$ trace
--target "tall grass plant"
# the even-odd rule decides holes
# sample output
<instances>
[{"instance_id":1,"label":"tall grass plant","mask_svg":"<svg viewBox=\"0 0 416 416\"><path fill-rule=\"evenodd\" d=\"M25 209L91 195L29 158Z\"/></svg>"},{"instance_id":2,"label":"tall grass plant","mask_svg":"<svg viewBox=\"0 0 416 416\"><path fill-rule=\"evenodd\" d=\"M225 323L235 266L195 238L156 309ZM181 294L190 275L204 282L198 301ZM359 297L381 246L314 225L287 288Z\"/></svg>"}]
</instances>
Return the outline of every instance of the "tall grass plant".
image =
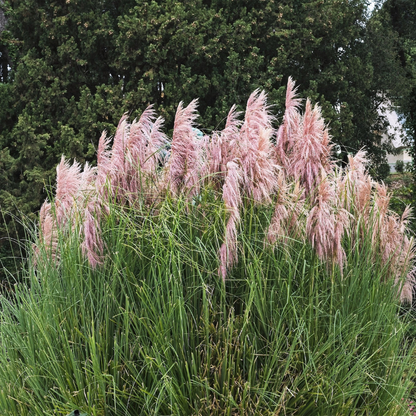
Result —
<instances>
[{"instance_id":1,"label":"tall grass plant","mask_svg":"<svg viewBox=\"0 0 416 416\"><path fill-rule=\"evenodd\" d=\"M63 158L58 166L55 197L41 206L39 226L23 275L24 283L15 285L14 299L0 298L0 413L6 415L64 415L77 409L91 416L124 415L399 415L408 412L403 400L411 388L413 344L406 341L407 327L400 315L400 300L412 299L414 240L406 233L410 210L406 209L401 217L389 211L390 197L385 186L375 183L365 171L365 152L359 152L342 171L332 163L330 138L319 108L308 100L302 115L293 80L289 79L284 122L276 132L265 92L255 91L248 100L243 122L233 106L222 131L200 138L195 130L196 101L178 107L170 150L166 148L168 139L161 130L163 123L150 106L131 125L123 115L111 146L104 132L99 143L96 168L69 163Z\"/></svg>"},{"instance_id":2,"label":"tall grass plant","mask_svg":"<svg viewBox=\"0 0 416 416\"><path fill-rule=\"evenodd\" d=\"M59 234L60 260L58 265L47 249L38 254L36 267L29 261L25 274L28 283L16 286L14 301L1 300L0 350L0 412L4 415L64 415L77 408L90 415L330 415L394 415L407 414L402 400L409 392L411 346L403 344L406 325L399 319L397 293L381 259L375 261L370 238L348 253L344 272L321 261L309 244L290 238L272 248L264 246L271 209L245 203L240 230L240 259L224 282L218 276L218 253L226 224L226 213L212 190L205 190L194 205L184 198L165 200L160 206L131 209L114 206L103 227L104 242L111 250L102 267L93 269L82 254L78 229L67 235Z\"/></svg>"}]
</instances>

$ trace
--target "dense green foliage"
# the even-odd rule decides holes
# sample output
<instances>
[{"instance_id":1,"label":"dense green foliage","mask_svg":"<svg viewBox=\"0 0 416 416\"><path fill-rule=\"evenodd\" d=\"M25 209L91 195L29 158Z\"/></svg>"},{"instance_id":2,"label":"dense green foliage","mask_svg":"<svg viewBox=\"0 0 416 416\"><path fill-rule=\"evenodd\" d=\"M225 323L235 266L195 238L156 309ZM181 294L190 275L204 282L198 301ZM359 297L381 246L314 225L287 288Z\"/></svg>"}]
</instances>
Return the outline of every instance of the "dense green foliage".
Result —
<instances>
[{"instance_id":1,"label":"dense green foliage","mask_svg":"<svg viewBox=\"0 0 416 416\"><path fill-rule=\"evenodd\" d=\"M187 102L199 96L201 119L209 130L223 125L223 116L233 103L241 105L250 92L259 87L267 90L271 103L282 104L284 90L289 74L299 83L301 92L321 104L324 117L329 120L334 142L340 144L343 157L350 151L354 153L364 145L377 163L382 161L384 151L379 139L385 125L376 110L387 95L377 93L391 91L391 80L397 78L398 72L391 67L396 63L384 51L390 37L383 34L382 26L367 27L367 4L364 0L344 1L237 1L227 0L182 2L166 1L125 1L69 0L64 2L29 0L6 0L3 5L8 17L7 30L1 33L0 44L9 53L1 57L11 63L11 68L0 84L0 204L3 210L19 215L36 212L45 196L47 187L53 180L55 166L63 153L67 158L75 157L80 161L92 158L102 129L114 130L114 125L125 111L136 115L136 109L154 102L160 114L166 118L168 126L172 127L172 113L181 99ZM3 223L0 234L6 235Z\"/></svg>"},{"instance_id":2,"label":"dense green foliage","mask_svg":"<svg viewBox=\"0 0 416 416\"><path fill-rule=\"evenodd\" d=\"M409 135L414 144L416 136L416 68L415 60L416 56L416 2L413 0L387 0L379 13L385 19L384 24L389 25L396 33L397 52L401 65L405 72L407 84L407 91L402 94L397 102L400 106L400 110L405 117L405 125L408 129Z\"/></svg>"},{"instance_id":3,"label":"dense green foliage","mask_svg":"<svg viewBox=\"0 0 416 416\"><path fill-rule=\"evenodd\" d=\"M409 170L407 168L403 173L399 173L391 174L387 180L386 180L389 190L392 194L391 207L393 210L401 215L407 205L410 205L413 201L413 197L412 182L413 184L412 176ZM414 222L412 222L412 228L414 228Z\"/></svg>"},{"instance_id":4,"label":"dense green foliage","mask_svg":"<svg viewBox=\"0 0 416 416\"><path fill-rule=\"evenodd\" d=\"M66 414L77 408L90 415L274 415L278 414L319 415L408 415L402 398L407 397L412 372L409 362L413 347L404 343L406 327L398 316L397 292L380 257L375 259L370 232L361 246L348 252L343 274L318 260L310 245L291 238L283 239L274 247L264 247L264 238L273 209L256 206L245 200L240 235L240 260L224 282L218 276L218 252L226 223L225 211L215 192L206 188L196 205L180 198L175 201L168 198L158 206L139 205L133 210L113 206L102 231L108 250L104 265L93 271L80 251L79 232L60 234L60 261L50 259L50 250L42 248L35 268L30 258L24 276L30 285L21 284L16 287L15 303L1 298L0 353L0 414L5 415L45 415ZM362 224L355 230L360 236Z\"/></svg>"},{"instance_id":5,"label":"dense green foliage","mask_svg":"<svg viewBox=\"0 0 416 416\"><path fill-rule=\"evenodd\" d=\"M413 0L387 0L383 4L380 10L377 14L377 17L388 30L393 34L392 38L395 39L395 48L397 57L403 72L406 85L405 89L395 89L396 97L394 103L398 106L398 110L403 117L404 125L407 131L407 137L404 138L404 142L410 146L414 161L416 157L416 2ZM416 170L413 164L413 176L414 178L413 191L415 191L416 177ZM411 202L415 203L414 195Z\"/></svg>"}]
</instances>

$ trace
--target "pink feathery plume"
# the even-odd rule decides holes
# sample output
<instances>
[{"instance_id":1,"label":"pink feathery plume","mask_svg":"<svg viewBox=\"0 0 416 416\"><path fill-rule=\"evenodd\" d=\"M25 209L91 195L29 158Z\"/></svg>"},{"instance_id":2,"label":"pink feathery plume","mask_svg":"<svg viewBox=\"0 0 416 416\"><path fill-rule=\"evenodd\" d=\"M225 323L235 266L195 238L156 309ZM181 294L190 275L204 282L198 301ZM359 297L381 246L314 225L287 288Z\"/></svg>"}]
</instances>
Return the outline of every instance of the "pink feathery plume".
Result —
<instances>
[{"instance_id":1,"label":"pink feathery plume","mask_svg":"<svg viewBox=\"0 0 416 416\"><path fill-rule=\"evenodd\" d=\"M41 228L42 230L42 228L47 216L51 214L51 210L52 206L51 203L46 200L45 200L40 209L39 218L39 223Z\"/></svg>"},{"instance_id":2,"label":"pink feathery plume","mask_svg":"<svg viewBox=\"0 0 416 416\"><path fill-rule=\"evenodd\" d=\"M249 140L256 138L261 129L271 129L274 118L271 114L270 110L270 106L267 105L267 94L263 91L256 89L250 96L247 102L244 122L241 128L243 134L244 132Z\"/></svg>"},{"instance_id":3,"label":"pink feathery plume","mask_svg":"<svg viewBox=\"0 0 416 416\"><path fill-rule=\"evenodd\" d=\"M415 242L413 238L409 238L406 234L401 234L401 248L400 255L397 260L397 265L395 265L393 271L395 270L397 274L400 272L400 277L406 275L404 282L401 293L402 297L412 302L412 294L407 293L409 287L412 288L414 287L415 279L415 274L411 272L414 271L414 262L416 255L416 251Z\"/></svg>"},{"instance_id":4,"label":"pink feathery plume","mask_svg":"<svg viewBox=\"0 0 416 416\"><path fill-rule=\"evenodd\" d=\"M242 112L236 110L236 106L234 104L228 113L225 128L220 132L219 139L220 152L221 158L218 162L218 168L217 172L227 172L227 164L239 156L237 153L240 130L242 122L239 118ZM211 169L211 173L215 173L215 169Z\"/></svg>"},{"instance_id":5,"label":"pink feathery plume","mask_svg":"<svg viewBox=\"0 0 416 416\"><path fill-rule=\"evenodd\" d=\"M238 261L237 246L237 228L240 218L239 208L241 204L241 195L240 191L241 173L238 164L234 162L229 162L227 165L227 172L225 182L223 188L223 199L227 210L230 214L226 227L225 237L219 253L220 261L219 273L225 282L228 269L234 265Z\"/></svg>"},{"instance_id":6,"label":"pink feathery plume","mask_svg":"<svg viewBox=\"0 0 416 416\"><path fill-rule=\"evenodd\" d=\"M352 166L352 175L350 180L353 181L354 194L350 200L354 201L355 208L359 213L363 214L367 217L370 210L371 200L371 196L374 185L374 183L370 176L365 171L365 164L367 163L367 159L365 157L365 152L362 151L357 153L354 158L351 158Z\"/></svg>"},{"instance_id":7,"label":"pink feathery plume","mask_svg":"<svg viewBox=\"0 0 416 416\"><path fill-rule=\"evenodd\" d=\"M146 150L146 154L144 166L144 170L155 174L157 168L159 164L163 162L163 158L161 150L165 148L168 143L168 138L164 132L162 131L164 123L164 119L162 117L158 117L152 125L148 140L148 144Z\"/></svg>"},{"instance_id":8,"label":"pink feathery plume","mask_svg":"<svg viewBox=\"0 0 416 416\"><path fill-rule=\"evenodd\" d=\"M58 227L61 228L73 223L75 214L78 207L80 190L82 186L83 177L80 169L80 165L75 161L71 166L63 155L61 161L57 167L56 191L55 198L55 212L52 214L52 207L50 203L46 201L42 206L40 212L40 228L41 238L45 247L51 251L54 261L57 257L58 235ZM35 248L35 257L39 254L39 248Z\"/></svg>"},{"instance_id":9,"label":"pink feathery plume","mask_svg":"<svg viewBox=\"0 0 416 416\"><path fill-rule=\"evenodd\" d=\"M365 151L361 150L353 157L348 155L349 163L345 171L344 177L340 179L338 189L339 196L342 206L349 211L352 212L353 207L357 215L365 214L366 219L369 214L371 198L373 186L373 182L370 177L366 172L366 166L368 162Z\"/></svg>"},{"instance_id":10,"label":"pink feathery plume","mask_svg":"<svg viewBox=\"0 0 416 416\"><path fill-rule=\"evenodd\" d=\"M97 152L97 164L98 170L104 170L106 176L109 169L111 159L110 144L110 140L107 136L106 131L103 131L100 137ZM105 179L104 181L103 183L105 183Z\"/></svg>"},{"instance_id":11,"label":"pink feathery plume","mask_svg":"<svg viewBox=\"0 0 416 416\"><path fill-rule=\"evenodd\" d=\"M304 188L300 184L300 183L296 181L293 189L288 196L288 234L297 238L302 239L304 235L305 227L302 226L303 221L300 220L301 215L302 215L306 212L305 203L303 196L305 192Z\"/></svg>"},{"instance_id":12,"label":"pink feathery plume","mask_svg":"<svg viewBox=\"0 0 416 416\"><path fill-rule=\"evenodd\" d=\"M306 229L308 238L316 252L319 258L326 260L330 257L332 244L331 241L334 234L334 227L335 219L330 207L329 202L333 196L332 194L330 185L327 180L322 180L319 186L319 191L316 203L312 208L307 219Z\"/></svg>"},{"instance_id":13,"label":"pink feathery plume","mask_svg":"<svg viewBox=\"0 0 416 416\"><path fill-rule=\"evenodd\" d=\"M260 94L257 89L251 95L247 103L245 119L240 131L240 139L238 144L239 158L241 166L244 193L258 202L271 202L270 196L276 191L277 184L277 172L279 167L273 162L273 151L270 139L273 133L272 124L273 118L270 114L266 101L266 95L263 90Z\"/></svg>"},{"instance_id":14,"label":"pink feathery plume","mask_svg":"<svg viewBox=\"0 0 416 416\"><path fill-rule=\"evenodd\" d=\"M335 217L334 237L332 241L332 260L337 263L342 272L343 265L346 258L345 252L342 246L342 239L350 223L349 218L348 212L343 209L339 209Z\"/></svg>"},{"instance_id":15,"label":"pink feathery plume","mask_svg":"<svg viewBox=\"0 0 416 416\"><path fill-rule=\"evenodd\" d=\"M141 116L138 121L134 120L130 127L126 145L125 158L125 164L126 168L124 174L127 188L126 189L126 196L131 202L137 199L138 193L143 191L145 184L144 165L146 161L146 152L151 131L155 117L155 112L152 106L148 106Z\"/></svg>"},{"instance_id":16,"label":"pink feathery plume","mask_svg":"<svg viewBox=\"0 0 416 416\"><path fill-rule=\"evenodd\" d=\"M95 189L95 183L97 171L97 167L93 167L87 162L86 162L83 170L81 173L81 177L79 190L82 192L87 191L85 190L90 190L93 185Z\"/></svg>"},{"instance_id":17,"label":"pink feathery plume","mask_svg":"<svg viewBox=\"0 0 416 416\"><path fill-rule=\"evenodd\" d=\"M70 218L72 210L74 206L75 198L81 184L81 172L79 163L75 161L71 167L63 155L60 163L57 167L56 192L55 201L57 224L62 225Z\"/></svg>"},{"instance_id":18,"label":"pink feathery plume","mask_svg":"<svg viewBox=\"0 0 416 416\"><path fill-rule=\"evenodd\" d=\"M321 156L321 164L326 173L330 173L334 169L335 165L331 157L331 152L333 151L334 145L331 141L331 137L329 133L329 131L327 127L325 127L323 132L322 143L323 148L323 152ZM318 106L319 114L321 110L320 110Z\"/></svg>"},{"instance_id":19,"label":"pink feathery plume","mask_svg":"<svg viewBox=\"0 0 416 416\"><path fill-rule=\"evenodd\" d=\"M58 232L56 224L53 215L49 213L45 217L42 226L42 240L45 248L51 255L54 262L57 258L58 238Z\"/></svg>"},{"instance_id":20,"label":"pink feathery plume","mask_svg":"<svg viewBox=\"0 0 416 416\"><path fill-rule=\"evenodd\" d=\"M107 136L105 130L99 139L99 143L97 153L97 163L95 183L95 190L97 194L97 204L100 204L107 214L109 214L109 193L111 185L110 179L111 167L111 161L110 140Z\"/></svg>"},{"instance_id":21,"label":"pink feathery plume","mask_svg":"<svg viewBox=\"0 0 416 416\"><path fill-rule=\"evenodd\" d=\"M288 236L300 240L304 240L305 228L303 225L304 221L299 218L307 211L304 198L303 199L304 189L300 186L299 182L295 182L293 188L286 182L286 178L283 170L279 173L278 180L278 198L276 202L274 215L273 214L267 235L267 239L270 244L275 244L278 238L283 242L285 241Z\"/></svg>"},{"instance_id":22,"label":"pink feathery plume","mask_svg":"<svg viewBox=\"0 0 416 416\"><path fill-rule=\"evenodd\" d=\"M103 200L108 200L108 192L110 184L111 159L110 144L110 139L106 137L108 136L104 130L99 140L97 155L97 170L95 182L97 191Z\"/></svg>"},{"instance_id":23,"label":"pink feathery plume","mask_svg":"<svg viewBox=\"0 0 416 416\"><path fill-rule=\"evenodd\" d=\"M226 134L227 136L231 136L231 139L236 139L240 129L242 122L239 118L240 117L242 113L241 111L237 111L237 108L235 104L230 108L229 113L228 113L224 130L222 132Z\"/></svg>"},{"instance_id":24,"label":"pink feathery plume","mask_svg":"<svg viewBox=\"0 0 416 416\"><path fill-rule=\"evenodd\" d=\"M86 256L92 268L103 263L103 256L104 244L101 235L100 221L97 215L97 204L89 202L86 207L84 213L84 220L83 224L84 240L81 246L84 256Z\"/></svg>"},{"instance_id":25,"label":"pink feathery plume","mask_svg":"<svg viewBox=\"0 0 416 416\"><path fill-rule=\"evenodd\" d=\"M130 127L130 132L126 147L127 147L129 162L133 169L137 171L144 166L146 159L146 152L150 135L156 115L152 105L147 107L145 111L142 114L138 121L134 120Z\"/></svg>"},{"instance_id":26,"label":"pink feathery plume","mask_svg":"<svg viewBox=\"0 0 416 416\"><path fill-rule=\"evenodd\" d=\"M287 161L286 138L285 127L284 123L280 125L277 131L276 135L275 156L277 163L279 164L286 169L287 169Z\"/></svg>"},{"instance_id":27,"label":"pink feathery plume","mask_svg":"<svg viewBox=\"0 0 416 416\"><path fill-rule=\"evenodd\" d=\"M290 136L296 131L292 131L292 127L296 129L298 120L299 110L303 99L298 98L298 92L297 94L298 87L295 86L295 81L289 76L287 86L285 106L285 122L288 127L286 131L288 135L288 141L295 138Z\"/></svg>"},{"instance_id":28,"label":"pink feathery plume","mask_svg":"<svg viewBox=\"0 0 416 416\"><path fill-rule=\"evenodd\" d=\"M380 256L388 269L388 274L394 277L396 284L400 289L400 295L402 299L408 299L411 294L411 275L401 284L401 277L406 274L415 255L414 242L407 237L407 222L411 211L407 208L402 217L389 211L390 195L385 185L374 183L366 172L367 157L365 152L361 150L353 157L349 157L349 164L340 183L340 197L343 201L342 205L353 215L349 218L354 218L353 225L360 221L365 227L361 232L371 232L372 244L375 256Z\"/></svg>"},{"instance_id":29,"label":"pink feathery plume","mask_svg":"<svg viewBox=\"0 0 416 416\"><path fill-rule=\"evenodd\" d=\"M271 203L271 195L277 190L278 184L277 178L278 176L279 166L273 163L272 154L273 151L271 142L272 130L270 129L261 129L259 135L257 143L257 160L254 168L252 172L254 182L251 188L252 195L255 201Z\"/></svg>"},{"instance_id":30,"label":"pink feathery plume","mask_svg":"<svg viewBox=\"0 0 416 416\"><path fill-rule=\"evenodd\" d=\"M227 170L227 164L240 156L238 152L239 147L238 145L240 138L240 130L243 123L240 119L242 112L236 110L236 105L233 105L228 113L226 122L225 127L220 133L220 139L221 153L222 157L220 165L220 171L225 173Z\"/></svg>"},{"instance_id":31,"label":"pink feathery plume","mask_svg":"<svg viewBox=\"0 0 416 416\"><path fill-rule=\"evenodd\" d=\"M166 149L169 142L168 137L163 133L162 129L164 122L163 118L159 116L154 123L151 129L146 150L146 157L143 169L146 182L146 203L152 203L156 201L166 187L163 183L164 176L158 174L158 167L164 165L166 156L164 154L163 149Z\"/></svg>"},{"instance_id":32,"label":"pink feathery plume","mask_svg":"<svg viewBox=\"0 0 416 416\"><path fill-rule=\"evenodd\" d=\"M363 214L367 217L370 209L371 197L374 183L369 175L365 175L367 176L362 177L359 183L356 183L355 190L356 190L355 194L355 198L353 200L355 203L355 207L358 211L358 212Z\"/></svg>"},{"instance_id":33,"label":"pink feathery plume","mask_svg":"<svg viewBox=\"0 0 416 416\"><path fill-rule=\"evenodd\" d=\"M87 162L86 162L80 176L81 178L76 200L77 207L79 208L83 207L85 202L89 197L91 195L97 196L97 186L96 182L97 178L97 167L93 167Z\"/></svg>"},{"instance_id":34,"label":"pink feathery plume","mask_svg":"<svg viewBox=\"0 0 416 416\"><path fill-rule=\"evenodd\" d=\"M390 250L389 246L393 236L398 236L394 231L396 222L393 217L387 218L388 210L391 196L388 192L387 187L383 184L376 183L376 188L373 196L374 202L374 208L365 219L367 226L372 228L372 243L375 248L381 242L383 253L383 259L386 263L388 260ZM389 233L393 233L387 242L385 238L386 233L385 232L387 226L389 229Z\"/></svg>"},{"instance_id":35,"label":"pink feathery plume","mask_svg":"<svg viewBox=\"0 0 416 416\"><path fill-rule=\"evenodd\" d=\"M415 285L416 281L416 270L414 267L407 275L406 279L401 288L400 295L400 301L403 303L407 302L408 303L412 304L413 298L413 289Z\"/></svg>"},{"instance_id":36,"label":"pink feathery plume","mask_svg":"<svg viewBox=\"0 0 416 416\"><path fill-rule=\"evenodd\" d=\"M33 245L34 261L35 267L39 262L40 258L41 246L43 246L47 252L51 254L52 260L56 260L57 254L58 241L57 236L57 227L56 222L52 213L52 205L46 199L41 207L39 217L39 236L40 246Z\"/></svg>"},{"instance_id":37,"label":"pink feathery plume","mask_svg":"<svg viewBox=\"0 0 416 416\"><path fill-rule=\"evenodd\" d=\"M376 184L376 191L374 197L374 201L379 213L381 217L383 217L387 214L391 197L391 194L388 193L388 189L386 185L384 184Z\"/></svg>"},{"instance_id":38,"label":"pink feathery plume","mask_svg":"<svg viewBox=\"0 0 416 416\"><path fill-rule=\"evenodd\" d=\"M275 208L267 234L267 239L270 244L275 244L278 238L285 235L286 231L283 224L287 219L289 215L287 207L288 205L288 186L286 182L284 173L281 171L277 179L278 183L278 195L276 203Z\"/></svg>"},{"instance_id":39,"label":"pink feathery plume","mask_svg":"<svg viewBox=\"0 0 416 416\"><path fill-rule=\"evenodd\" d=\"M404 210L400 219L400 231L401 233L405 233L407 231L409 222L413 217L413 211L411 206L409 205L407 205Z\"/></svg>"},{"instance_id":40,"label":"pink feathery plume","mask_svg":"<svg viewBox=\"0 0 416 416\"><path fill-rule=\"evenodd\" d=\"M382 259L388 270L387 274L395 278L395 283L399 290L401 301L411 301L412 297L412 289L414 282L414 275L409 270L414 261L415 255L415 244L413 238L408 239L407 221L412 212L407 208L401 217L393 212L389 211L389 204L391 196L388 192L387 187L383 184L376 184L376 187L373 198L373 210L368 210L366 221L367 226L372 230L372 243L375 253L375 257L381 255ZM407 275L406 279L403 282L402 277Z\"/></svg>"},{"instance_id":41,"label":"pink feathery plume","mask_svg":"<svg viewBox=\"0 0 416 416\"><path fill-rule=\"evenodd\" d=\"M177 196L182 189L186 189L190 191L189 197L199 192L200 152L200 146L194 130L195 121L198 116L196 112L197 104L197 100L193 100L187 107L183 108L183 103L181 102L178 107L175 118L170 159L168 169L168 179L171 192Z\"/></svg>"},{"instance_id":42,"label":"pink feathery plume","mask_svg":"<svg viewBox=\"0 0 416 416\"><path fill-rule=\"evenodd\" d=\"M290 166L290 172L294 177L299 179L305 188L307 195L314 193L314 189L318 184L322 168L328 174L332 166L330 159L330 152L331 148L328 146L329 140L326 136L325 130L325 126L320 109L316 104L313 109L309 98L306 103L305 112L303 116L291 157Z\"/></svg>"},{"instance_id":43,"label":"pink feathery plume","mask_svg":"<svg viewBox=\"0 0 416 416\"><path fill-rule=\"evenodd\" d=\"M81 247L83 255L86 256L92 268L102 263L102 257L104 245L101 236L100 220L104 213L108 215L110 210L107 200L102 198L102 194L98 191L96 182L97 174L97 168L91 167L87 162L82 173L82 181L78 198L78 210L82 227L81 230L83 237L83 241Z\"/></svg>"},{"instance_id":44,"label":"pink feathery plume","mask_svg":"<svg viewBox=\"0 0 416 416\"><path fill-rule=\"evenodd\" d=\"M335 198L335 192L332 185L328 179L324 170L320 171L322 176L317 191L316 203L312 208L308 216L306 226L306 230L308 238L320 259L327 261L333 261L337 263L342 267L343 261L345 254L341 245L341 241L344 230L343 224L340 217L336 218L332 205Z\"/></svg>"},{"instance_id":45,"label":"pink feathery plume","mask_svg":"<svg viewBox=\"0 0 416 416\"><path fill-rule=\"evenodd\" d=\"M300 123L300 115L299 111L302 100L297 96L297 87L295 87L295 83L291 77L289 77L287 87L285 108L286 106L283 122L283 124L279 127L276 138L276 154L278 163L285 168L287 168L288 162L288 155L292 150L295 139L298 135L298 131Z\"/></svg>"},{"instance_id":46,"label":"pink feathery plume","mask_svg":"<svg viewBox=\"0 0 416 416\"><path fill-rule=\"evenodd\" d=\"M221 179L225 178L225 173L222 169L222 163L225 158L223 152L224 146L221 135L217 132L213 132L212 135L207 143L206 149L207 155L205 162L202 168L202 174L205 183L209 182L220 183L220 177Z\"/></svg>"},{"instance_id":47,"label":"pink feathery plume","mask_svg":"<svg viewBox=\"0 0 416 416\"><path fill-rule=\"evenodd\" d=\"M84 166L84 168L81 174L81 181L76 200L77 210L80 214L86 205L87 204L91 203L91 199L95 201L94 203L97 207L97 209L106 211L108 213L109 211L108 204L105 203L106 200L102 198L102 193L99 192L97 188L97 167L93 167L87 163Z\"/></svg>"},{"instance_id":48,"label":"pink feathery plume","mask_svg":"<svg viewBox=\"0 0 416 416\"><path fill-rule=\"evenodd\" d=\"M239 157L238 150L239 130L242 123L238 118L241 113L236 111L236 106L233 105L228 114L225 127L222 131L213 133L211 139L207 144L206 149L207 154L206 161L203 171L203 176L207 178L208 181L212 181L222 188L225 178L227 170L227 163Z\"/></svg>"},{"instance_id":49,"label":"pink feathery plume","mask_svg":"<svg viewBox=\"0 0 416 416\"><path fill-rule=\"evenodd\" d=\"M111 158L111 163L109 172L110 176L111 192L113 197L117 196L120 201L124 201L124 196L128 189L128 184L127 173L128 167L126 159L127 142L129 137L129 127L126 120L128 115L124 114L120 120L114 137Z\"/></svg>"},{"instance_id":50,"label":"pink feathery plume","mask_svg":"<svg viewBox=\"0 0 416 416\"><path fill-rule=\"evenodd\" d=\"M387 264L389 262L395 265L394 269L397 273L400 269L402 275L407 262L405 258L408 254L406 249L411 249L408 247L408 240L405 234L403 234L400 230L401 225L399 215L392 213L381 219L378 231L379 235L377 236L379 240L380 248L384 262Z\"/></svg>"},{"instance_id":51,"label":"pink feathery plume","mask_svg":"<svg viewBox=\"0 0 416 416\"><path fill-rule=\"evenodd\" d=\"M356 154L354 157L350 156L348 156L349 160L350 169L352 172L356 172L356 174L361 176L365 175L366 167L369 161L366 151L364 149L360 149Z\"/></svg>"},{"instance_id":52,"label":"pink feathery plume","mask_svg":"<svg viewBox=\"0 0 416 416\"><path fill-rule=\"evenodd\" d=\"M379 242L383 258L386 263L391 262L394 266L392 271L397 271L401 276L405 272L409 264L408 258L413 258L414 254L414 244L407 236L408 231L407 226L408 217L411 211L406 209L401 217L394 212L387 211L385 207L390 197L382 186L380 191L377 190L377 193L381 192L381 198L379 194L375 198L375 203L378 208L375 213L376 219L376 230L378 234L374 240ZM377 206L382 198L381 208Z\"/></svg>"},{"instance_id":53,"label":"pink feathery plume","mask_svg":"<svg viewBox=\"0 0 416 416\"><path fill-rule=\"evenodd\" d=\"M401 301L412 301L412 288L414 284L414 274L409 271L414 263L415 253L415 246L413 238L409 239L407 235L407 229L403 226L402 219L396 214L392 212L385 216L380 225L378 239L378 245L383 259L388 268L388 274L395 277L395 285L399 288ZM405 280L403 282L403 276L406 276Z\"/></svg>"}]
</instances>

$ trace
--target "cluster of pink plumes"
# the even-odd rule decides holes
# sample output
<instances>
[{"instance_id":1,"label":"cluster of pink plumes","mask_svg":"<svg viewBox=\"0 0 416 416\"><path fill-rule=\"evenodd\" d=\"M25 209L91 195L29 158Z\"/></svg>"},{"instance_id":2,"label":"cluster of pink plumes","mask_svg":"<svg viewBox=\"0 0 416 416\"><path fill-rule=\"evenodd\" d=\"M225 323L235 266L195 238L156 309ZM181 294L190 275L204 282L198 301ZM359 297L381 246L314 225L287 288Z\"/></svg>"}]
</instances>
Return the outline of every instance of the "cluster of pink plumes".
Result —
<instances>
[{"instance_id":1,"label":"cluster of pink plumes","mask_svg":"<svg viewBox=\"0 0 416 416\"><path fill-rule=\"evenodd\" d=\"M411 300L412 293L413 273L409 271L415 254L413 240L407 237L406 227L410 212L410 208L400 217L388 209L390 197L385 186L374 182L366 172L366 153L360 150L344 169L337 168L331 159L330 137L318 106L307 100L302 114L294 82L289 78L286 97L286 108L282 124L277 131L273 128L274 120L265 92L255 91L249 97L243 121L233 105L229 113L224 130L200 138L196 129L197 99L185 107L180 103L176 112L172 141L162 132L163 118L157 118L151 105L144 111L139 119L129 124L125 115L120 121L110 149L110 138L104 132L99 141L96 168L86 164L83 171L78 163L69 164L63 157L57 169L57 181L54 205L46 201L40 210L40 237L54 258L58 259L57 234L71 228L76 220L82 236L82 250L93 269L104 262L105 246L102 240L100 224L110 209L109 200L134 207L138 200L153 204L167 196L192 199L200 193L202 187L208 185L217 190L222 199L228 214L223 243L219 251L219 275L225 280L228 272L238 260L238 234L243 200L250 200L255 204L274 204L274 211L265 241L265 245L274 245L284 241L288 236L310 242L319 258L342 269L346 258L342 242L345 232L352 236L349 240L359 244L360 236L353 232L359 224L372 234L374 246L396 280L407 273L408 278L401 287L401 300ZM170 143L168 157L161 152Z\"/></svg>"}]
</instances>

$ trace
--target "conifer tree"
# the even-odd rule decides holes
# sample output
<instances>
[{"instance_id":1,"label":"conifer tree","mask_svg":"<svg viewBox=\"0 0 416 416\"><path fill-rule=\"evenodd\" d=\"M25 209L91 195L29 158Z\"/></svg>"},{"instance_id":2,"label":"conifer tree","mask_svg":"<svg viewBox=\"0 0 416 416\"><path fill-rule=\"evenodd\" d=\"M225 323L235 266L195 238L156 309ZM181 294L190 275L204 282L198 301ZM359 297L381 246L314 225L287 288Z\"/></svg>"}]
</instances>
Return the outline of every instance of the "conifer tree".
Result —
<instances>
[{"instance_id":1,"label":"conifer tree","mask_svg":"<svg viewBox=\"0 0 416 416\"><path fill-rule=\"evenodd\" d=\"M404 119L404 125L407 131L407 143L411 145L413 158L415 161L416 155L416 52L416 1L412 0L387 0L382 6L378 14L383 23L395 36L396 56L404 73L405 83L403 88L395 90L396 96L395 103L398 107L398 110L402 115ZM416 170L413 171L416 179Z\"/></svg>"},{"instance_id":2,"label":"conifer tree","mask_svg":"<svg viewBox=\"0 0 416 416\"><path fill-rule=\"evenodd\" d=\"M180 100L188 105L195 97L199 97L199 121L207 130L224 128L223 116L234 103L242 109L246 98L256 88L266 89L270 101L277 108L283 108L285 88L289 75L298 81L300 93L321 105L323 118L331 120L330 131L334 142L340 144L345 160L348 152L355 152L365 146L376 162L382 161L384 149L374 127L378 120L377 99L372 51L368 44L366 0L341 1L253 0L138 1L134 0L3 0L9 24L1 36L0 44L8 47L11 72L0 81L0 204L3 210L27 213L36 212L54 180L56 165L62 155L84 162L93 159L102 130L107 129L110 136L123 113L128 112L133 118L140 115L137 110L153 102L158 113L165 118L168 130L173 128L173 115ZM3 223L0 234L5 232Z\"/></svg>"}]
</instances>

